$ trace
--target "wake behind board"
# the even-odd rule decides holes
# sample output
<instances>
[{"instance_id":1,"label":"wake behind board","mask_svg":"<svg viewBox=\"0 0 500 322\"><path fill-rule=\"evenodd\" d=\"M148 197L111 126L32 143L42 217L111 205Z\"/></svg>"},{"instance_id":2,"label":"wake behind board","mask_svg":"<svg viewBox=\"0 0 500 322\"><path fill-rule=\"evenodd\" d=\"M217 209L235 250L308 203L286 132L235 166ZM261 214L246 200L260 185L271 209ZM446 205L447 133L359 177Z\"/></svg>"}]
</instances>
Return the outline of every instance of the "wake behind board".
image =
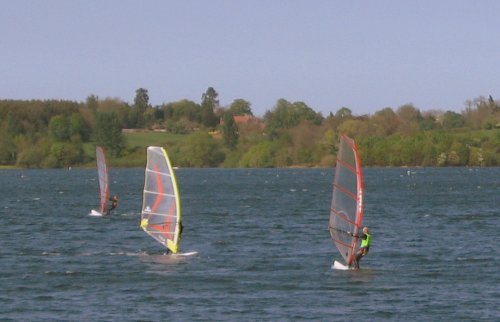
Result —
<instances>
[{"instance_id":1,"label":"wake behind board","mask_svg":"<svg viewBox=\"0 0 500 322\"><path fill-rule=\"evenodd\" d=\"M350 268L350 267L343 264L337 261L334 261L333 266L332 264L332 269L341 270L349 270L353 268Z\"/></svg>"},{"instance_id":2,"label":"wake behind board","mask_svg":"<svg viewBox=\"0 0 500 322\"><path fill-rule=\"evenodd\" d=\"M171 254L174 256L186 257L196 255L199 253L196 251L190 251L192 252L181 253Z\"/></svg>"}]
</instances>

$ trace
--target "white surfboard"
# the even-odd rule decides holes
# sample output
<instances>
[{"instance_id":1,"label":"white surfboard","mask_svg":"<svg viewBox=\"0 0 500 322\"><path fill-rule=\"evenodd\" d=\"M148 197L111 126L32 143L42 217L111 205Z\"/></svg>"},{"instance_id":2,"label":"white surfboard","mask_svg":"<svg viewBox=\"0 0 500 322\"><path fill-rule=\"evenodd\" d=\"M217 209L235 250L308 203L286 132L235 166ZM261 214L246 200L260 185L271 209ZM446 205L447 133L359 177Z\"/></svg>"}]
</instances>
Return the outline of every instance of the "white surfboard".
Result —
<instances>
[{"instance_id":1,"label":"white surfboard","mask_svg":"<svg viewBox=\"0 0 500 322\"><path fill-rule=\"evenodd\" d=\"M96 216L100 217L98 216L103 216L103 214L98 211L97 211L93 209L92 209L90 213L89 212L89 216Z\"/></svg>"},{"instance_id":2,"label":"white surfboard","mask_svg":"<svg viewBox=\"0 0 500 322\"><path fill-rule=\"evenodd\" d=\"M333 266L332 264L332 269L343 270L347 270L352 269L348 267L350 266L347 266L337 261L334 261Z\"/></svg>"},{"instance_id":3,"label":"white surfboard","mask_svg":"<svg viewBox=\"0 0 500 322\"><path fill-rule=\"evenodd\" d=\"M181 256L185 257L188 256L192 256L198 254L198 252L196 251L190 251L192 252L181 253L171 254L174 256Z\"/></svg>"}]
</instances>

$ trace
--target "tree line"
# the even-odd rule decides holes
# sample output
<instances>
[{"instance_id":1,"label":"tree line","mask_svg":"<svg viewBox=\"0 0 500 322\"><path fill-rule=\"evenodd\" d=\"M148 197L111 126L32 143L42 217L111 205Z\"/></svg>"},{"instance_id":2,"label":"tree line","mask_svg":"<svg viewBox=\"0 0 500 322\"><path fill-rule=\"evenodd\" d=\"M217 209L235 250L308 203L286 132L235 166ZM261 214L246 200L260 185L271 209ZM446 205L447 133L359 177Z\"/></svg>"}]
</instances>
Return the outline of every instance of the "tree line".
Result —
<instances>
[{"instance_id":1,"label":"tree line","mask_svg":"<svg viewBox=\"0 0 500 322\"><path fill-rule=\"evenodd\" d=\"M52 100L0 100L0 165L41 168L52 168L83 165L94 160L92 145L102 145L111 157L126 160L138 152L128 145L122 129L136 129L164 132L166 138L170 135L182 136L184 140L170 141L168 148L174 164L185 167L293 167L334 166L339 134L346 133L358 142L363 166L500 166L500 103L491 97L480 97L466 101L464 110L460 113L449 111L421 111L410 103L394 109L388 106L370 115L354 115L349 107L342 107L324 116L303 102L290 102L282 98L261 117L254 117L249 100L237 99L227 106L220 106L217 91L210 86L201 96L200 103L185 99L153 106L149 102L148 89L138 88L132 105L115 98L100 99L92 94L83 102Z\"/></svg>"}]
</instances>

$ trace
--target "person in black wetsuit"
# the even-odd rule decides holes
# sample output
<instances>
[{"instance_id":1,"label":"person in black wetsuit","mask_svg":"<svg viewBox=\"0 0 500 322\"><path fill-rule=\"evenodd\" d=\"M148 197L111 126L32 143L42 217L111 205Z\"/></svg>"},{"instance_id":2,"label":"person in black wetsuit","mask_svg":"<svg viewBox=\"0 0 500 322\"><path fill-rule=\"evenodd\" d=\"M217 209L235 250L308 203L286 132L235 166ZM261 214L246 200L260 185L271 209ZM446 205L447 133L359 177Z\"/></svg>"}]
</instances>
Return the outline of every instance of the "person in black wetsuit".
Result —
<instances>
[{"instance_id":1,"label":"person in black wetsuit","mask_svg":"<svg viewBox=\"0 0 500 322\"><path fill-rule=\"evenodd\" d=\"M181 220L179 223L179 240L181 239L181 235L183 231L183 225Z\"/></svg>"},{"instance_id":2,"label":"person in black wetsuit","mask_svg":"<svg viewBox=\"0 0 500 322\"><path fill-rule=\"evenodd\" d=\"M118 203L118 198L115 194L113 197L109 198L109 202L110 200L111 202L110 208L107 211L106 215L110 215L111 211L115 209L117 207Z\"/></svg>"},{"instance_id":3,"label":"person in black wetsuit","mask_svg":"<svg viewBox=\"0 0 500 322\"><path fill-rule=\"evenodd\" d=\"M183 231L183 225L181 220L179 223L178 243L179 243L181 238L181 235ZM165 254L167 254L167 255L173 252L167 247L167 250Z\"/></svg>"}]
</instances>

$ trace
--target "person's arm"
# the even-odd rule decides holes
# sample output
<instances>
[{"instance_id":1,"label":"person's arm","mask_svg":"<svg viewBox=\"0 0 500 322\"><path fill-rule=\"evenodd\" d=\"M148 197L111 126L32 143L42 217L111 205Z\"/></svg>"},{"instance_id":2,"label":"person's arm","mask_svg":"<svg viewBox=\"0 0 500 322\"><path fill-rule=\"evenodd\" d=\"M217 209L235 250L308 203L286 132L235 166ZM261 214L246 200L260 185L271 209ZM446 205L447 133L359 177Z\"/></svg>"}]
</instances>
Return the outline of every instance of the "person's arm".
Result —
<instances>
[{"instance_id":1,"label":"person's arm","mask_svg":"<svg viewBox=\"0 0 500 322\"><path fill-rule=\"evenodd\" d=\"M359 238L364 239L366 239L366 235L363 233L360 235L356 235L350 232L347 232L348 235Z\"/></svg>"}]
</instances>

